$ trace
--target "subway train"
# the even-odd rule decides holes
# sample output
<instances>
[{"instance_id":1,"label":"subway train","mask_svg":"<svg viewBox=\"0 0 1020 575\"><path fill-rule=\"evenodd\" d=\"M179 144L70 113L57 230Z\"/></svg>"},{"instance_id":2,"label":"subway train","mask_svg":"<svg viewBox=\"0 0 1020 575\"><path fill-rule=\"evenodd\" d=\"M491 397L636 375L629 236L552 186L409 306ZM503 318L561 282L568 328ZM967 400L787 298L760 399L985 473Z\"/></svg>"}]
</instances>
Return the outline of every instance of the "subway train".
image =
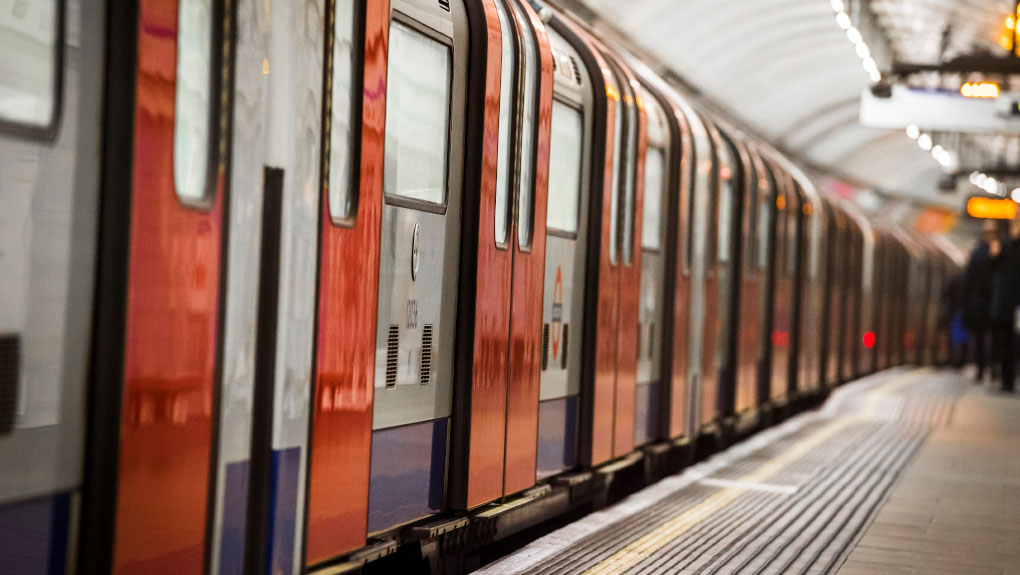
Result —
<instances>
[{"instance_id":1,"label":"subway train","mask_svg":"<svg viewBox=\"0 0 1020 575\"><path fill-rule=\"evenodd\" d=\"M563 517L590 510L817 402L839 384L900 364L946 362L948 337L936 311L943 284L957 266L938 246L911 232L871 221L847 201L818 192L812 180L777 150L717 114L647 62L556 7L532 0L43 0L7 3L0 17L0 401L0 564L11 573L217 574L369 571L400 563L431 571L466 571L498 547Z\"/></svg>"}]
</instances>

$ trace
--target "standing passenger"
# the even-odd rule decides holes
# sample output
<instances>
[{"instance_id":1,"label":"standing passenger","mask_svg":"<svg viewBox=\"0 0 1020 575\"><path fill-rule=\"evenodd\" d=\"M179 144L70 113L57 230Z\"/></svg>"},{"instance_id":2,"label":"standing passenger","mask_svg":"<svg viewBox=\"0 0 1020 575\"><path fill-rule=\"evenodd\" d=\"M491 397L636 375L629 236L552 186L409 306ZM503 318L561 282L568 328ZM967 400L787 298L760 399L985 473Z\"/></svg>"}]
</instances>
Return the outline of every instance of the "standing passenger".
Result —
<instances>
[{"instance_id":1,"label":"standing passenger","mask_svg":"<svg viewBox=\"0 0 1020 575\"><path fill-rule=\"evenodd\" d=\"M1010 222L1008 232L1002 240L996 240L991 243L989 248L991 280L991 297L989 301L989 318L993 333L993 339L998 359L1001 363L1001 389L1007 393L1014 390L1016 347L1017 307L1020 302L1020 215Z\"/></svg>"},{"instance_id":2,"label":"standing passenger","mask_svg":"<svg viewBox=\"0 0 1020 575\"><path fill-rule=\"evenodd\" d=\"M963 324L972 335L973 349L973 358L977 368L976 380L979 384L983 379L988 358L988 305L990 294L990 286L988 270L989 264L989 244L996 239L996 226L994 221L985 220L981 236L971 253L963 277L965 300L963 307Z\"/></svg>"}]
</instances>

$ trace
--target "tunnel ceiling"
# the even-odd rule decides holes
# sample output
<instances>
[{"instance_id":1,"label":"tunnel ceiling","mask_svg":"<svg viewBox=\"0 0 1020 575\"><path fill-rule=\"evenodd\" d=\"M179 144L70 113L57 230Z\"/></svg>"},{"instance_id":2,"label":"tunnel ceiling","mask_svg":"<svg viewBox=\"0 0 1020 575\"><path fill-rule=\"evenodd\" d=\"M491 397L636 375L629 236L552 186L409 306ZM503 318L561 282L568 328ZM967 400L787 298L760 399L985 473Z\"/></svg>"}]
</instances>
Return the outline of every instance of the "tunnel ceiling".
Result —
<instances>
[{"instance_id":1,"label":"tunnel ceiling","mask_svg":"<svg viewBox=\"0 0 1020 575\"><path fill-rule=\"evenodd\" d=\"M597 15L596 27L607 25L621 33L711 100L773 143L791 153L889 193L957 204L958 199L937 195L935 189L944 172L940 164L901 131L865 128L858 124L860 93L871 81L845 31L837 24L831 0L575 0ZM870 46L882 45L886 58L875 57L883 71L893 62L932 63L958 55L996 50L1001 23L1016 4L1001 0L870 0L870 5L849 6L865 0L843 0L848 10L869 10L878 25L866 40Z\"/></svg>"}]
</instances>

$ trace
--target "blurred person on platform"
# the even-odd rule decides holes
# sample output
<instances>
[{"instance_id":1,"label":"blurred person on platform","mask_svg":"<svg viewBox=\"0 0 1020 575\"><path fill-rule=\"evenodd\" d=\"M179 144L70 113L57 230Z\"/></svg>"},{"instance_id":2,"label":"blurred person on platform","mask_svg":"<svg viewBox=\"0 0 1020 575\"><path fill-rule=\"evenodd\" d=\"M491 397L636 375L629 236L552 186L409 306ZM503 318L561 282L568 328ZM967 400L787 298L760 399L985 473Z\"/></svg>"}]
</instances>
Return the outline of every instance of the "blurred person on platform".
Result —
<instances>
[{"instance_id":1,"label":"blurred person on platform","mask_svg":"<svg viewBox=\"0 0 1020 575\"><path fill-rule=\"evenodd\" d=\"M1020 319L1017 308L1020 303L1020 214L1009 222L1007 233L989 243L989 256L990 298L988 302L988 316L997 360L1000 364L1001 389L1005 392L1012 392L1015 387L1015 374L1017 335Z\"/></svg>"},{"instance_id":2,"label":"blurred person on platform","mask_svg":"<svg viewBox=\"0 0 1020 575\"><path fill-rule=\"evenodd\" d=\"M996 221L985 220L980 238L970 254L963 276L963 288L965 299L962 310L963 325L971 334L973 360L977 366L976 381L980 383L983 379L988 363L989 343L988 304L991 294L989 250L991 243L997 239Z\"/></svg>"}]
</instances>

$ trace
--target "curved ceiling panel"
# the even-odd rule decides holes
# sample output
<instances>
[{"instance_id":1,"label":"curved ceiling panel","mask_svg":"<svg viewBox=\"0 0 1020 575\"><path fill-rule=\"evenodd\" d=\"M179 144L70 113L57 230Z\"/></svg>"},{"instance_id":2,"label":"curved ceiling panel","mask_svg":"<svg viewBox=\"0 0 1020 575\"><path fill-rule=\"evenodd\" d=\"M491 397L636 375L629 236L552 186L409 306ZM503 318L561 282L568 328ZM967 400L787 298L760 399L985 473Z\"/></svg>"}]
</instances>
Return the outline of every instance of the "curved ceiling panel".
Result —
<instances>
[{"instance_id":1,"label":"curved ceiling panel","mask_svg":"<svg viewBox=\"0 0 1020 575\"><path fill-rule=\"evenodd\" d=\"M889 192L913 196L924 192L933 201L933 188L943 174L940 165L900 131L871 130L857 125L860 93L871 81L845 32L836 24L830 0L634 0L577 0L699 91L712 102L774 143L812 162ZM932 5L940 5L937 15L942 23L966 11L962 4L1001 5L1002 0L871 0L873 5L885 5L890 10L925 10ZM957 43L973 42L977 31L999 16L981 15L960 28ZM910 20L887 15L876 10L883 27ZM893 45L897 52L905 47L894 38Z\"/></svg>"}]
</instances>

